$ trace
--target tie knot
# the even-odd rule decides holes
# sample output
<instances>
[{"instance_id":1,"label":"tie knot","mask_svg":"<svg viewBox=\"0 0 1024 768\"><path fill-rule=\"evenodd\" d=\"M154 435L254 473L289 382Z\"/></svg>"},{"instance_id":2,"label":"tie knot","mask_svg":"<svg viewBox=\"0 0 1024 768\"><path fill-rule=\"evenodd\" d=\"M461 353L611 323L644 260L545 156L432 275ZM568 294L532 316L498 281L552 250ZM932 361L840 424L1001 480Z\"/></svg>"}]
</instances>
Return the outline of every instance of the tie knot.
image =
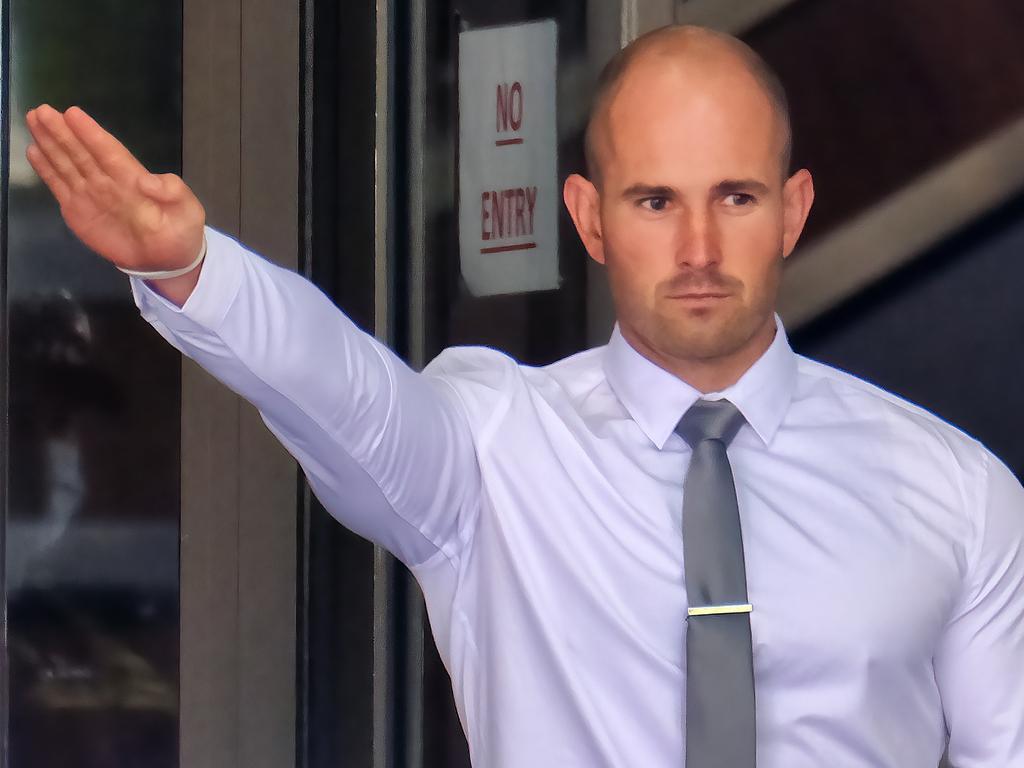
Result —
<instances>
[{"instance_id":1,"label":"tie knot","mask_svg":"<svg viewBox=\"0 0 1024 768\"><path fill-rule=\"evenodd\" d=\"M720 440L727 446L733 439L745 420L741 412L728 400L707 401L699 399L684 415L677 426L675 431L693 448L702 441L711 439Z\"/></svg>"}]
</instances>

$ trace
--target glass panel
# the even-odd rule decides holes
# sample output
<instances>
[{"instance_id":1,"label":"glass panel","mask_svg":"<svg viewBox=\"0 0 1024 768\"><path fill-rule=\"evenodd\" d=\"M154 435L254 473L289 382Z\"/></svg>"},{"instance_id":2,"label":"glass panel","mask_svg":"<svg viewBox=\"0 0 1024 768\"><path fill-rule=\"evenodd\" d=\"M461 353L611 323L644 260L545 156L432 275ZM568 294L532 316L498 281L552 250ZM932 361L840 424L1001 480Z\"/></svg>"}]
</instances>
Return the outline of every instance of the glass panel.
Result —
<instances>
[{"instance_id":1,"label":"glass panel","mask_svg":"<svg viewBox=\"0 0 1024 768\"><path fill-rule=\"evenodd\" d=\"M376 10L372 3L311 3L307 4L307 40L315 40L302 69L303 102L303 230L309 238L303 250L304 272L362 328L373 329L375 304L374 276L374 195L375 167L376 116L375 112ZM374 686L375 640L378 636L374 621L374 546L337 524L306 487L301 512L301 567L299 596L298 747L298 766L370 766L376 748Z\"/></svg>"},{"instance_id":2,"label":"glass panel","mask_svg":"<svg viewBox=\"0 0 1024 768\"><path fill-rule=\"evenodd\" d=\"M447 346L466 343L494 345L527 364L547 364L585 346L585 279L587 258L559 196L553 203L558 207L560 289L480 298L471 296L460 274L457 211L457 54L459 30L552 18L557 23L557 188L569 173L583 170L582 135L590 94L585 74L591 68L587 47L587 4L573 0L543 0L494 4L485 0L452 0L429 4L427 39L428 57L425 167L431 170L427 209L427 315L424 319L428 360Z\"/></svg>"},{"instance_id":3,"label":"glass panel","mask_svg":"<svg viewBox=\"0 0 1024 768\"><path fill-rule=\"evenodd\" d=\"M6 272L9 450L6 455L8 512L5 531L10 687L10 768L177 766L178 680L178 563L180 364L177 352L160 342L135 311L125 278L80 246L62 225L57 207L26 162L25 110L44 101L62 109L77 103L110 128L154 171L179 171L181 135L181 2L127 3L110 0L21 0L10 7L11 120Z\"/></svg>"},{"instance_id":4,"label":"glass panel","mask_svg":"<svg viewBox=\"0 0 1024 768\"><path fill-rule=\"evenodd\" d=\"M405 358L433 357L445 346L462 343L494 344L528 363L549 362L585 346L585 255L566 212L558 202L559 290L482 298L472 297L461 279L456 211L457 53L459 29L544 19L554 19L558 28L557 150L559 182L569 172L582 169L581 136L589 99L588 4L573 0L525 0L496 4L483 0L426 0L422 3L394 3L388 62L394 68L391 159L393 205L389 241L394 247L391 291L393 346ZM401 577L373 581L373 552L311 503L306 510L303 560L299 736L301 765L363 765L374 750L385 749L396 765L454 768L470 764L466 744L454 705L449 678L430 638L408 621L408 583ZM339 24L337 4L315 3L311 29L315 38L311 68L303 71L309 111L304 122L307 142L306 271L358 324L371 329L374 315L373 202L375 131L374 113L375 19L370 6L345 7L344 24ZM424 312L410 318L415 277L408 232L422 228L425 245ZM386 653L390 690L384 719L375 718L372 674L382 646ZM409 169L421 161L423 176L423 213L410 221ZM414 67L423 78L425 111L410 102ZM422 146L422 156L409 157L411 144ZM423 680L417 679L422 658Z\"/></svg>"},{"instance_id":5,"label":"glass panel","mask_svg":"<svg viewBox=\"0 0 1024 768\"><path fill-rule=\"evenodd\" d=\"M557 23L557 187L570 172L583 171L582 135L590 97L588 74L594 67L588 45L588 3L571 0L523 0L496 4L485 0L445 0L427 3L426 38L426 67L423 165L429 187L425 190L426 290L425 317L412 319L412 323L422 323L428 361L448 345L483 344L498 347L526 364L545 364L583 349L586 344L586 255L558 195L557 201L560 287L556 290L482 297L472 296L460 274L457 199L458 35L461 30L547 19ZM449 679L428 632L424 643L423 766L451 768L470 765L465 740L454 707ZM607 13L618 13L613 4L608 4Z\"/></svg>"}]
</instances>

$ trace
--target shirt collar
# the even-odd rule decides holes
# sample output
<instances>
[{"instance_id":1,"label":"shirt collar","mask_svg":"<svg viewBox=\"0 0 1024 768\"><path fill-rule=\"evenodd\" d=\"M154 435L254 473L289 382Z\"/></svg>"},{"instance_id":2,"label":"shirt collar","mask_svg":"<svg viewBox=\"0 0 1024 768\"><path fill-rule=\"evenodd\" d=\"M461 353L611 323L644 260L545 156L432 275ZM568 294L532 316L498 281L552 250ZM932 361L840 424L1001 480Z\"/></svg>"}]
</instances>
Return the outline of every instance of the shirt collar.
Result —
<instances>
[{"instance_id":1,"label":"shirt collar","mask_svg":"<svg viewBox=\"0 0 1024 768\"><path fill-rule=\"evenodd\" d=\"M797 359L789 344L781 319L775 315L777 334L767 351L750 367L736 383L720 392L702 394L684 381L644 357L627 342L616 324L604 355L604 370L612 390L632 417L658 449L662 449L685 412L701 397L709 400L728 399L742 412L747 422L766 445L770 443L782 421L792 399L797 373Z\"/></svg>"}]
</instances>

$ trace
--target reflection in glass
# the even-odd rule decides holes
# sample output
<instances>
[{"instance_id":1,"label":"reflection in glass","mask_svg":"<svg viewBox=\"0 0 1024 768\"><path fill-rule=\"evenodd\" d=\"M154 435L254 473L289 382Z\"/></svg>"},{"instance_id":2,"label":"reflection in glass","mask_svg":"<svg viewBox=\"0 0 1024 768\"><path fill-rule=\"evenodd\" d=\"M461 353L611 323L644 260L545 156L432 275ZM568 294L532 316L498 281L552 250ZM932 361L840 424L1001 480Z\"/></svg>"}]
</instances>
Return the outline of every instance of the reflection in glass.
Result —
<instances>
[{"instance_id":1,"label":"reflection in glass","mask_svg":"<svg viewBox=\"0 0 1024 768\"><path fill-rule=\"evenodd\" d=\"M458 30L552 19L557 24L557 179L583 169L581 137L589 104L591 84L587 74L595 54L589 48L588 3L577 0L514 0L498 3L481 0L445 0L432 4L426 27L425 135L423 167L432 169L424 202L426 309L423 317L412 318L411 325L421 325L425 341L423 358L429 360L445 347L460 344L483 344L499 348L526 364L543 365L586 347L586 255L564 208L556 199L559 228L559 274L563 278L558 290L484 297L472 297L461 277L457 255L459 251L457 215L457 68ZM424 766L451 768L470 765L468 751L452 698L450 679L428 634L424 647ZM610 3L605 10L592 13L617 13Z\"/></svg>"},{"instance_id":2,"label":"reflection in glass","mask_svg":"<svg viewBox=\"0 0 1024 768\"><path fill-rule=\"evenodd\" d=\"M28 138L23 116L26 109L46 101L61 109L78 103L112 129L156 172L177 171L180 165L180 111L181 2L129 4L111 1L31 0L10 7L10 171L6 236L8 397L7 522L4 531L10 689L10 768L141 766L160 768L178 765L178 662L179 358L137 317L125 278L79 245L62 225L57 207L23 158Z\"/></svg>"}]
</instances>

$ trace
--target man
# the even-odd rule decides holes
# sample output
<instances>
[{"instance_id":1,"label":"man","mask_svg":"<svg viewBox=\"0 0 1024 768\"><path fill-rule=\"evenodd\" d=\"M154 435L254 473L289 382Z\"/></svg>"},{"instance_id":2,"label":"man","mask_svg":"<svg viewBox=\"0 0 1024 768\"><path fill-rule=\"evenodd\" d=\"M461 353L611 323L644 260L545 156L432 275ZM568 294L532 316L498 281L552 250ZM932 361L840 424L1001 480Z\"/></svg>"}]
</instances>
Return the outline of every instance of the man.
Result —
<instances>
[{"instance_id":1,"label":"man","mask_svg":"<svg viewBox=\"0 0 1024 768\"><path fill-rule=\"evenodd\" d=\"M947 740L954 765L993 768L1024 764L1024 553L1024 490L1008 469L976 442L922 410L840 372L794 355L774 310L782 262L795 246L814 199L808 171L788 175L789 129L784 94L762 61L739 41L705 30L675 26L645 36L614 58L603 76L587 136L591 178L569 177L564 198L589 255L607 267L619 322L609 344L539 369L523 367L492 349L449 349L418 375L354 326L309 283L256 257L215 230L203 229L204 209L178 177L153 177L81 110L40 107L27 117L35 141L27 156L57 198L68 225L86 244L124 270L134 271L133 289L142 313L166 339L259 406L270 427L300 461L319 497L340 521L391 550L409 566L423 588L435 637L451 677L476 766L687 766L696 768L789 768L836 766L935 768Z\"/></svg>"}]
</instances>

